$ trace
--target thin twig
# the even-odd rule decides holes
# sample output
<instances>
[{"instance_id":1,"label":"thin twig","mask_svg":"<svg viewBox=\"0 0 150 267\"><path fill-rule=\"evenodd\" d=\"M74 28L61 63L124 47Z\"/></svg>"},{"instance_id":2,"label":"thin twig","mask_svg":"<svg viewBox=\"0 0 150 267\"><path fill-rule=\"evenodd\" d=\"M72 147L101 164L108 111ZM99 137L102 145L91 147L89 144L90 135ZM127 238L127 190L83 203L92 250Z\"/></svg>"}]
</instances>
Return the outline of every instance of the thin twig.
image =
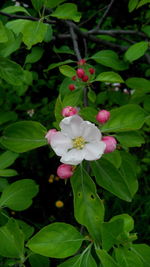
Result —
<instances>
[{"instance_id":1,"label":"thin twig","mask_svg":"<svg viewBox=\"0 0 150 267\"><path fill-rule=\"evenodd\" d=\"M78 46L77 37L75 33L71 23L69 25L70 33L72 40L75 53L78 60L78 61L81 60L81 56L80 51Z\"/></svg>"}]
</instances>

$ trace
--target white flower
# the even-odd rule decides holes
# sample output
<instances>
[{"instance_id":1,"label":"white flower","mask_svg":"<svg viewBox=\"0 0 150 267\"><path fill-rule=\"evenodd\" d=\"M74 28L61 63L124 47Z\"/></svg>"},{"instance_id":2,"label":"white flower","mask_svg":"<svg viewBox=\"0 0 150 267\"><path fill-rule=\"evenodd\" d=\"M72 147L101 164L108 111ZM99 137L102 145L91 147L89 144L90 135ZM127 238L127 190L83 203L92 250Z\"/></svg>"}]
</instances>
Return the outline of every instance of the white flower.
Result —
<instances>
[{"instance_id":1,"label":"white flower","mask_svg":"<svg viewBox=\"0 0 150 267\"><path fill-rule=\"evenodd\" d=\"M85 159L90 161L92 160L96 160L100 158L104 152L106 146L104 142L101 141L102 136L100 130L92 123L88 121L84 121L80 116L76 115L68 117L67 117L62 120L60 124L61 131L55 133L52 137L51 142L51 146L52 148L58 156L61 156L61 160L59 160L63 163L72 165L76 165L80 163Z\"/></svg>"}]
</instances>

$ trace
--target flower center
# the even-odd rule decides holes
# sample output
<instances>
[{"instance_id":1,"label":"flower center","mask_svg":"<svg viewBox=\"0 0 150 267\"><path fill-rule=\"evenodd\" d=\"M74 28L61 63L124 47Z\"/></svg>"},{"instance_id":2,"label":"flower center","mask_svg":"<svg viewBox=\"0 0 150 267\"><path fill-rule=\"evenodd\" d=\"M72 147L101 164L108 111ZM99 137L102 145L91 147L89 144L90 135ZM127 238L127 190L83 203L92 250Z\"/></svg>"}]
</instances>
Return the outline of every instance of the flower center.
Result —
<instances>
[{"instance_id":1,"label":"flower center","mask_svg":"<svg viewBox=\"0 0 150 267\"><path fill-rule=\"evenodd\" d=\"M85 139L81 136L74 138L73 141L73 148L79 149L77 150L83 149L83 147L84 147L86 143Z\"/></svg>"}]
</instances>

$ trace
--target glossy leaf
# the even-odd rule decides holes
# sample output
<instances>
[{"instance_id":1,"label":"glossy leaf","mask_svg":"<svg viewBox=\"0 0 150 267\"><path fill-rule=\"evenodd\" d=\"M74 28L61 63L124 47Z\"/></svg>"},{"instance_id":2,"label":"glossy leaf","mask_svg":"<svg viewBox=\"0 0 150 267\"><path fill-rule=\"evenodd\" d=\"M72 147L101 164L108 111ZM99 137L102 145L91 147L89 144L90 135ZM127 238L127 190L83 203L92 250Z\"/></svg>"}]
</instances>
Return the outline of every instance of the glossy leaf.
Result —
<instances>
[{"instance_id":1,"label":"glossy leaf","mask_svg":"<svg viewBox=\"0 0 150 267\"><path fill-rule=\"evenodd\" d=\"M119 266L130 267L145 267L142 262L139 256L132 251L125 248L116 248L115 250L115 254L117 262L118 262Z\"/></svg>"},{"instance_id":2,"label":"glossy leaf","mask_svg":"<svg viewBox=\"0 0 150 267\"><path fill-rule=\"evenodd\" d=\"M135 177L133 177L134 182L129 180L125 175L123 177L121 174L115 167L115 166L111 164L111 163L104 159L100 159L100 160L90 162L92 170L96 178L96 182L101 186L113 194L122 199L126 201L131 201L134 194L137 189L137 182L135 185Z\"/></svg>"},{"instance_id":3,"label":"glossy leaf","mask_svg":"<svg viewBox=\"0 0 150 267\"><path fill-rule=\"evenodd\" d=\"M35 9L35 10L40 11L43 5L45 4L46 0L31 0L32 4Z\"/></svg>"},{"instance_id":4,"label":"glossy leaf","mask_svg":"<svg viewBox=\"0 0 150 267\"><path fill-rule=\"evenodd\" d=\"M148 48L148 42L144 41L143 41L136 43L129 47L125 54L125 58L130 62L132 62L138 59L143 56L146 52Z\"/></svg>"},{"instance_id":5,"label":"glossy leaf","mask_svg":"<svg viewBox=\"0 0 150 267\"><path fill-rule=\"evenodd\" d=\"M116 261L104 250L100 249L96 249L97 256L98 256L101 262L103 267L120 267L122 266L118 265Z\"/></svg>"},{"instance_id":6,"label":"glossy leaf","mask_svg":"<svg viewBox=\"0 0 150 267\"><path fill-rule=\"evenodd\" d=\"M66 1L67 0L45 0L45 1L44 5L48 8L53 8ZM35 0L35 1L36 1L37 0Z\"/></svg>"},{"instance_id":7,"label":"glossy leaf","mask_svg":"<svg viewBox=\"0 0 150 267\"><path fill-rule=\"evenodd\" d=\"M0 43L6 43L8 40L7 32L5 27L2 22L1 20L0 22Z\"/></svg>"},{"instance_id":8,"label":"glossy leaf","mask_svg":"<svg viewBox=\"0 0 150 267\"><path fill-rule=\"evenodd\" d=\"M33 21L28 21L23 28L22 32L23 36L23 41L27 46L28 50L29 49L34 45L38 43L40 43L44 40L45 34L46 34L48 25L41 22Z\"/></svg>"},{"instance_id":9,"label":"glossy leaf","mask_svg":"<svg viewBox=\"0 0 150 267\"><path fill-rule=\"evenodd\" d=\"M76 71L74 70L75 69L68 65L63 65L59 67L59 71L65 76L67 77L71 77L75 75L76 75Z\"/></svg>"},{"instance_id":10,"label":"glossy leaf","mask_svg":"<svg viewBox=\"0 0 150 267\"><path fill-rule=\"evenodd\" d=\"M24 233L24 237L25 241L27 240L33 235L34 231L34 227L32 226L31 226L24 221L20 220L17 219L16 221L19 227L22 231Z\"/></svg>"},{"instance_id":11,"label":"glossy leaf","mask_svg":"<svg viewBox=\"0 0 150 267\"><path fill-rule=\"evenodd\" d=\"M144 267L149 267L150 259L150 246L149 246L145 244L133 244L131 248L132 251L140 258L142 262Z\"/></svg>"},{"instance_id":12,"label":"glossy leaf","mask_svg":"<svg viewBox=\"0 0 150 267\"><path fill-rule=\"evenodd\" d=\"M67 4L63 4L57 7L55 11L50 15L59 19L67 19L72 20L76 22L79 22L81 17L81 13L77 11L77 5L76 5L72 3L65 3Z\"/></svg>"},{"instance_id":13,"label":"glossy leaf","mask_svg":"<svg viewBox=\"0 0 150 267\"><path fill-rule=\"evenodd\" d=\"M107 153L103 155L103 158L109 161L117 168L119 168L121 164L122 161L120 153L118 150L116 150L110 153Z\"/></svg>"},{"instance_id":14,"label":"glossy leaf","mask_svg":"<svg viewBox=\"0 0 150 267\"><path fill-rule=\"evenodd\" d=\"M3 169L9 167L11 165L12 165L19 155L16 153L9 151L5 151L7 152L3 152L0 156L0 169Z\"/></svg>"},{"instance_id":15,"label":"glossy leaf","mask_svg":"<svg viewBox=\"0 0 150 267\"><path fill-rule=\"evenodd\" d=\"M132 77L134 78L128 78L125 82L128 87L134 90L136 90L136 94L137 93L140 95L144 95L146 93L150 92L150 81L144 78Z\"/></svg>"},{"instance_id":16,"label":"glossy leaf","mask_svg":"<svg viewBox=\"0 0 150 267\"><path fill-rule=\"evenodd\" d=\"M0 192L4 192L2 191L9 185L8 181L4 178L0 178Z\"/></svg>"},{"instance_id":17,"label":"glossy leaf","mask_svg":"<svg viewBox=\"0 0 150 267\"><path fill-rule=\"evenodd\" d=\"M149 4L150 2L150 0L141 0L138 4L137 8L138 8L146 4Z\"/></svg>"},{"instance_id":18,"label":"glossy leaf","mask_svg":"<svg viewBox=\"0 0 150 267\"><path fill-rule=\"evenodd\" d=\"M46 70L44 71L46 72L55 68L66 64L72 63L75 61L73 61L69 59L61 62L55 63L50 64Z\"/></svg>"},{"instance_id":19,"label":"glossy leaf","mask_svg":"<svg viewBox=\"0 0 150 267\"><path fill-rule=\"evenodd\" d=\"M38 185L36 185L34 181L30 179L25 179L14 182L7 187L6 187L2 194L0 198L0 207L7 207L13 210L18 211L27 209L32 203L32 199L38 192Z\"/></svg>"},{"instance_id":20,"label":"glossy leaf","mask_svg":"<svg viewBox=\"0 0 150 267\"><path fill-rule=\"evenodd\" d=\"M78 166L78 167L73 176L71 179L71 184L73 189L74 199L74 211L75 217L78 222L79 223L87 227L88 230L90 234L94 239L96 242L100 242L101 238L101 222L103 221L104 215L104 207L102 202L96 192L96 187L93 181L83 167L84 166Z\"/></svg>"},{"instance_id":21,"label":"glossy leaf","mask_svg":"<svg viewBox=\"0 0 150 267\"><path fill-rule=\"evenodd\" d=\"M19 228L17 223L14 219L10 219L7 224L1 227L0 228L0 238L2 246L0 246L0 255L4 256L2 257L13 258L20 258L23 256L24 246L24 237L23 233Z\"/></svg>"},{"instance_id":22,"label":"glossy leaf","mask_svg":"<svg viewBox=\"0 0 150 267\"><path fill-rule=\"evenodd\" d=\"M117 53L111 50L103 50L99 52L98 52L91 57L91 59L95 60L96 62L108 67L113 68L111 69L117 70L119 71L124 70L128 68L128 65L119 59Z\"/></svg>"},{"instance_id":23,"label":"glossy leaf","mask_svg":"<svg viewBox=\"0 0 150 267\"><path fill-rule=\"evenodd\" d=\"M129 147L139 147L143 144L145 143L144 137L137 131L134 131L130 132L122 132L115 135L117 139L120 143L122 146Z\"/></svg>"},{"instance_id":24,"label":"glossy leaf","mask_svg":"<svg viewBox=\"0 0 150 267\"><path fill-rule=\"evenodd\" d=\"M140 0L129 0L128 6L129 12L131 12L136 8L139 1Z\"/></svg>"},{"instance_id":25,"label":"glossy leaf","mask_svg":"<svg viewBox=\"0 0 150 267\"><path fill-rule=\"evenodd\" d=\"M91 107L84 107L86 108L81 108L83 109L79 110L79 115L81 115L81 117L82 117L86 120L90 121L94 123L97 123L96 116L98 112L95 108Z\"/></svg>"},{"instance_id":26,"label":"glossy leaf","mask_svg":"<svg viewBox=\"0 0 150 267\"><path fill-rule=\"evenodd\" d=\"M7 22L5 26L9 29L13 31L16 35L20 35L18 34L22 33L23 29L25 26L26 25L27 25L29 21L24 19L18 19L14 20Z\"/></svg>"},{"instance_id":27,"label":"glossy leaf","mask_svg":"<svg viewBox=\"0 0 150 267\"><path fill-rule=\"evenodd\" d=\"M0 58L0 77L6 81L8 83L14 85L20 85L22 83L23 79L23 70L20 65L15 62L5 58L1 57Z\"/></svg>"},{"instance_id":28,"label":"glossy leaf","mask_svg":"<svg viewBox=\"0 0 150 267\"><path fill-rule=\"evenodd\" d=\"M20 12L24 13L30 16L30 14L24 7L20 6L9 6L5 8L0 11L10 14L12 14Z\"/></svg>"},{"instance_id":29,"label":"glossy leaf","mask_svg":"<svg viewBox=\"0 0 150 267\"><path fill-rule=\"evenodd\" d=\"M4 43L1 43L0 46L0 56L7 57L20 48L21 43L22 39L22 38L21 34L17 36L14 35L13 31L12 31L7 28L5 29L8 31L6 31L8 39L8 41Z\"/></svg>"},{"instance_id":30,"label":"glossy leaf","mask_svg":"<svg viewBox=\"0 0 150 267\"><path fill-rule=\"evenodd\" d=\"M146 116L146 112L139 106L135 104L129 104L118 108L113 109L111 112L111 116L109 121L101 128L102 132L126 132L136 130L141 128L145 121Z\"/></svg>"},{"instance_id":31,"label":"glossy leaf","mask_svg":"<svg viewBox=\"0 0 150 267\"><path fill-rule=\"evenodd\" d=\"M30 54L28 54L25 60L25 64L30 63L35 63L40 60L44 52L44 50L40 47L37 46L33 47Z\"/></svg>"},{"instance_id":32,"label":"glossy leaf","mask_svg":"<svg viewBox=\"0 0 150 267\"><path fill-rule=\"evenodd\" d=\"M45 137L47 131L44 126L37 122L31 121L20 121L22 122L17 122L8 126L4 131L4 133L0 141L2 145L8 149L13 151L19 153L25 152L32 149L43 146L47 144Z\"/></svg>"},{"instance_id":33,"label":"glossy leaf","mask_svg":"<svg viewBox=\"0 0 150 267\"><path fill-rule=\"evenodd\" d=\"M77 106L81 103L82 99L82 97L83 91L81 90L75 90L73 91L68 93L64 98L62 102L63 107L70 106Z\"/></svg>"},{"instance_id":34,"label":"glossy leaf","mask_svg":"<svg viewBox=\"0 0 150 267\"><path fill-rule=\"evenodd\" d=\"M113 72L103 72L96 77L96 81L106 82L113 83L124 83L124 81L121 76L117 73Z\"/></svg>"},{"instance_id":35,"label":"glossy leaf","mask_svg":"<svg viewBox=\"0 0 150 267\"><path fill-rule=\"evenodd\" d=\"M68 257L74 254L80 247L82 243L83 239L83 238L79 232L71 225L63 223L53 223L43 228L34 236L28 241L27 246L34 252L44 256L58 258L63 258Z\"/></svg>"},{"instance_id":36,"label":"glossy leaf","mask_svg":"<svg viewBox=\"0 0 150 267\"><path fill-rule=\"evenodd\" d=\"M38 254L31 254L31 257L30 255L29 260L31 267L50 267L50 262L49 258Z\"/></svg>"},{"instance_id":37,"label":"glossy leaf","mask_svg":"<svg viewBox=\"0 0 150 267\"><path fill-rule=\"evenodd\" d=\"M5 124L3 123L7 123L11 121L15 121L17 118L17 114L15 112L11 111L0 111L0 125Z\"/></svg>"},{"instance_id":38,"label":"glossy leaf","mask_svg":"<svg viewBox=\"0 0 150 267\"><path fill-rule=\"evenodd\" d=\"M0 176L3 177L10 177L18 175L17 171L16 171L12 169L3 169L1 170L0 168Z\"/></svg>"}]
</instances>

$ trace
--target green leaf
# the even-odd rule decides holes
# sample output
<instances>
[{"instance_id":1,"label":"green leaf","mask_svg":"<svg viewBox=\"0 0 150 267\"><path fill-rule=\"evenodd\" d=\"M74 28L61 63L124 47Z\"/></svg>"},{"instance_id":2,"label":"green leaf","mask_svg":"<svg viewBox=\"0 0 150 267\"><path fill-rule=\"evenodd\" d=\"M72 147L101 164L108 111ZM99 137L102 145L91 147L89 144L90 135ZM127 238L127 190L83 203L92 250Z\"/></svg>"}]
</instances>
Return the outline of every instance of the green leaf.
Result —
<instances>
[{"instance_id":1,"label":"green leaf","mask_svg":"<svg viewBox=\"0 0 150 267\"><path fill-rule=\"evenodd\" d=\"M125 54L125 58L130 62L132 62L138 59L143 56L146 52L148 48L148 42L144 41L140 41L142 42L139 42L130 46L126 52Z\"/></svg>"},{"instance_id":2,"label":"green leaf","mask_svg":"<svg viewBox=\"0 0 150 267\"><path fill-rule=\"evenodd\" d=\"M32 121L24 121L20 122L17 122L8 126L4 131L4 133L0 141L2 145L8 149L13 151L19 153L25 152L32 149L43 146L47 144L45 137L47 131L45 127L40 124L40 123Z\"/></svg>"},{"instance_id":3,"label":"green leaf","mask_svg":"<svg viewBox=\"0 0 150 267\"><path fill-rule=\"evenodd\" d=\"M125 82L128 87L132 89L136 90L136 94L141 95L146 95L144 94L150 92L150 81L146 79L142 78L134 77L132 78L128 78Z\"/></svg>"},{"instance_id":4,"label":"green leaf","mask_svg":"<svg viewBox=\"0 0 150 267\"><path fill-rule=\"evenodd\" d=\"M46 0L31 0L32 4L36 11L40 11L43 5L44 5Z\"/></svg>"},{"instance_id":5,"label":"green leaf","mask_svg":"<svg viewBox=\"0 0 150 267\"><path fill-rule=\"evenodd\" d=\"M103 267L121 267L121 266L117 264L115 260L104 250L98 249L96 249L96 252L101 262Z\"/></svg>"},{"instance_id":6,"label":"green leaf","mask_svg":"<svg viewBox=\"0 0 150 267\"><path fill-rule=\"evenodd\" d=\"M104 217L104 207L102 202L96 192L96 187L94 183L88 174L84 169L82 166L78 166L78 167L75 172L71 179L71 184L73 189L74 199L74 212L76 220L82 225L86 226L90 234L94 239L96 242L100 242L101 238L100 239L101 233L101 222L103 221Z\"/></svg>"},{"instance_id":7,"label":"green leaf","mask_svg":"<svg viewBox=\"0 0 150 267\"><path fill-rule=\"evenodd\" d=\"M122 78L118 73L112 72L104 72L100 74L96 77L96 81L99 81L113 83L124 83L123 79Z\"/></svg>"},{"instance_id":8,"label":"green leaf","mask_svg":"<svg viewBox=\"0 0 150 267\"><path fill-rule=\"evenodd\" d=\"M144 25L146 26L142 27L142 31L149 37L150 37L150 25Z\"/></svg>"},{"instance_id":9,"label":"green leaf","mask_svg":"<svg viewBox=\"0 0 150 267\"><path fill-rule=\"evenodd\" d=\"M116 134L115 136L119 142L120 142L122 146L129 147L139 147L143 144L145 143L144 137L140 135L140 133L136 131L132 131L134 132L124 132Z\"/></svg>"},{"instance_id":10,"label":"green leaf","mask_svg":"<svg viewBox=\"0 0 150 267\"><path fill-rule=\"evenodd\" d=\"M150 0L141 0L138 4L137 8L138 8L146 4L149 4L150 2Z\"/></svg>"},{"instance_id":11,"label":"green leaf","mask_svg":"<svg viewBox=\"0 0 150 267\"><path fill-rule=\"evenodd\" d=\"M19 229L17 222L14 219L10 219L7 224L1 227L0 228L0 238L2 246L0 246L0 255L4 256L2 257L13 258L20 258L23 256L24 246L24 236L23 232Z\"/></svg>"},{"instance_id":12,"label":"green leaf","mask_svg":"<svg viewBox=\"0 0 150 267\"><path fill-rule=\"evenodd\" d=\"M35 63L40 60L44 52L44 50L40 47L36 46L32 48L31 53L27 55L25 60L25 64L30 63Z\"/></svg>"},{"instance_id":13,"label":"green leaf","mask_svg":"<svg viewBox=\"0 0 150 267\"><path fill-rule=\"evenodd\" d=\"M107 153L103 155L103 158L109 161L118 169L120 167L122 160L120 154L121 153L117 150L114 151L110 153Z\"/></svg>"},{"instance_id":14,"label":"green leaf","mask_svg":"<svg viewBox=\"0 0 150 267\"><path fill-rule=\"evenodd\" d=\"M30 14L24 7L20 6L9 6L5 8L0 11L10 14L13 14L18 12L22 12L30 16Z\"/></svg>"},{"instance_id":15,"label":"green leaf","mask_svg":"<svg viewBox=\"0 0 150 267\"><path fill-rule=\"evenodd\" d=\"M28 23L26 23L22 30L23 37L23 41L27 46L28 50L29 49L34 45L38 43L40 43L44 40L45 34L46 34L48 25L38 21L28 21Z\"/></svg>"},{"instance_id":16,"label":"green leaf","mask_svg":"<svg viewBox=\"0 0 150 267\"><path fill-rule=\"evenodd\" d=\"M66 60L62 62L54 63L50 64L46 70L43 70L46 72L55 68L69 63L73 63L75 61L70 60Z\"/></svg>"},{"instance_id":17,"label":"green leaf","mask_svg":"<svg viewBox=\"0 0 150 267\"><path fill-rule=\"evenodd\" d=\"M6 43L8 40L7 32L5 27L3 25L2 21L0 21L0 43Z\"/></svg>"},{"instance_id":18,"label":"green leaf","mask_svg":"<svg viewBox=\"0 0 150 267\"><path fill-rule=\"evenodd\" d=\"M80 247L82 243L83 239L83 238L79 232L71 225L63 223L53 223L41 229L37 234L33 236L33 238L28 241L27 246L34 252L44 256L58 258L65 258L70 256L74 254Z\"/></svg>"},{"instance_id":19,"label":"green leaf","mask_svg":"<svg viewBox=\"0 0 150 267\"><path fill-rule=\"evenodd\" d=\"M2 194L0 198L0 207L7 207L13 210L18 211L24 210L28 208L32 203L32 199L38 192L38 187L33 180L29 179L22 179L24 180L20 180L13 183L7 187L5 189Z\"/></svg>"},{"instance_id":20,"label":"green leaf","mask_svg":"<svg viewBox=\"0 0 150 267\"><path fill-rule=\"evenodd\" d=\"M5 177L10 177L18 175L17 171L16 171L12 169L2 169L4 170L0 170L0 176Z\"/></svg>"},{"instance_id":21,"label":"green leaf","mask_svg":"<svg viewBox=\"0 0 150 267\"><path fill-rule=\"evenodd\" d=\"M67 65L62 65L64 66L60 66L59 69L59 70L63 75L71 78L72 76L76 75L76 73L75 69Z\"/></svg>"},{"instance_id":22,"label":"green leaf","mask_svg":"<svg viewBox=\"0 0 150 267\"><path fill-rule=\"evenodd\" d=\"M72 20L76 22L79 22L81 17L81 13L77 11L77 5L72 3L67 3L57 7L55 11L50 15L59 19L65 19Z\"/></svg>"},{"instance_id":23,"label":"green leaf","mask_svg":"<svg viewBox=\"0 0 150 267\"><path fill-rule=\"evenodd\" d=\"M82 100L83 91L79 89L78 91L77 89L73 91L68 93L64 98L62 102L63 107L70 106L78 106Z\"/></svg>"},{"instance_id":24,"label":"green leaf","mask_svg":"<svg viewBox=\"0 0 150 267\"><path fill-rule=\"evenodd\" d=\"M17 50L18 50L21 44L22 38L21 34L20 34L17 36L14 35L13 31L10 30L6 28L7 31L6 31L8 39L8 41L2 44L0 44L0 55L4 57L7 57Z\"/></svg>"},{"instance_id":25,"label":"green leaf","mask_svg":"<svg viewBox=\"0 0 150 267\"><path fill-rule=\"evenodd\" d=\"M4 178L0 178L0 192L4 192L2 191L9 185L7 180Z\"/></svg>"},{"instance_id":26,"label":"green leaf","mask_svg":"<svg viewBox=\"0 0 150 267\"><path fill-rule=\"evenodd\" d=\"M94 123L97 123L96 116L98 112L97 110L92 107L84 107L86 108L81 108L83 109L79 110L79 115L81 115L81 117L82 117L86 120L90 121Z\"/></svg>"},{"instance_id":27,"label":"green leaf","mask_svg":"<svg viewBox=\"0 0 150 267\"><path fill-rule=\"evenodd\" d=\"M139 106L135 104L130 104L117 108L116 108L111 111L111 115L110 120L101 127L101 131L104 132L123 132L134 131L141 128L144 123L146 116L146 112Z\"/></svg>"},{"instance_id":28,"label":"green leaf","mask_svg":"<svg viewBox=\"0 0 150 267\"><path fill-rule=\"evenodd\" d=\"M45 1L44 5L48 8L53 8L57 6L61 3L67 1L65 0L45 0ZM35 0L35 1L36 1L37 0Z\"/></svg>"},{"instance_id":29,"label":"green leaf","mask_svg":"<svg viewBox=\"0 0 150 267\"><path fill-rule=\"evenodd\" d=\"M82 254L77 255L73 257L59 265L57 266L60 267L84 267L82 266L91 267L97 267L97 265L95 261L90 252L90 250L85 253L85 251L88 249L84 249L86 250L82 252Z\"/></svg>"},{"instance_id":30,"label":"green leaf","mask_svg":"<svg viewBox=\"0 0 150 267\"><path fill-rule=\"evenodd\" d=\"M24 19L18 19L10 21L5 24L6 27L11 30L17 35L20 35L18 34L22 33L23 29L25 26L26 25L27 25L29 21Z\"/></svg>"},{"instance_id":31,"label":"green leaf","mask_svg":"<svg viewBox=\"0 0 150 267\"><path fill-rule=\"evenodd\" d=\"M134 221L132 217L130 215L126 214L118 214L120 215L113 216L110 221L111 222L118 221L118 219L122 219L123 221L123 230L128 233L129 232L133 230L134 228Z\"/></svg>"},{"instance_id":32,"label":"green leaf","mask_svg":"<svg viewBox=\"0 0 150 267\"><path fill-rule=\"evenodd\" d=\"M17 118L17 114L15 112L9 111L0 111L0 125L1 125L8 122L13 121L15 121Z\"/></svg>"},{"instance_id":33,"label":"green leaf","mask_svg":"<svg viewBox=\"0 0 150 267\"><path fill-rule=\"evenodd\" d=\"M22 83L23 77L23 70L20 65L15 62L5 58L1 57L0 58L0 77L6 81L8 83L14 85L20 85Z\"/></svg>"},{"instance_id":34,"label":"green leaf","mask_svg":"<svg viewBox=\"0 0 150 267\"><path fill-rule=\"evenodd\" d=\"M98 185L99 185L113 194L122 199L129 202L131 201L134 194L136 190L135 191L134 183L135 178L133 177L131 181L126 176L126 175L123 176L115 167L115 166L105 159L101 159L99 160L90 162L92 170L96 178L96 181Z\"/></svg>"},{"instance_id":35,"label":"green leaf","mask_svg":"<svg viewBox=\"0 0 150 267\"><path fill-rule=\"evenodd\" d=\"M62 46L58 48L54 46L53 49L53 51L57 54L69 54L74 55L75 54L73 50L72 49L71 50L69 46L65 45Z\"/></svg>"},{"instance_id":36,"label":"green leaf","mask_svg":"<svg viewBox=\"0 0 150 267\"><path fill-rule=\"evenodd\" d=\"M100 51L95 54L90 58L96 61L96 62L108 67L112 68L112 69L120 71L123 70L127 69L128 67L127 63L125 63L119 59L117 53L113 52L115 51L109 50L104 50Z\"/></svg>"},{"instance_id":37,"label":"green leaf","mask_svg":"<svg viewBox=\"0 0 150 267\"><path fill-rule=\"evenodd\" d=\"M31 257L30 255L29 260L31 267L50 267L50 262L49 258L48 258L44 256L42 256L38 254L31 254Z\"/></svg>"},{"instance_id":38,"label":"green leaf","mask_svg":"<svg viewBox=\"0 0 150 267\"><path fill-rule=\"evenodd\" d=\"M62 114L61 114L63 107L61 99L61 98L60 94L56 100L55 107L54 111L56 120L58 122L60 122L63 118Z\"/></svg>"},{"instance_id":39,"label":"green leaf","mask_svg":"<svg viewBox=\"0 0 150 267\"><path fill-rule=\"evenodd\" d=\"M140 0L129 0L128 6L129 12L131 12L136 8L139 1Z\"/></svg>"},{"instance_id":40,"label":"green leaf","mask_svg":"<svg viewBox=\"0 0 150 267\"><path fill-rule=\"evenodd\" d=\"M0 169L3 169L8 167L13 164L18 157L19 155L16 153L9 151L7 151L3 153L0 155Z\"/></svg>"},{"instance_id":41,"label":"green leaf","mask_svg":"<svg viewBox=\"0 0 150 267\"><path fill-rule=\"evenodd\" d=\"M139 257L143 263L143 267L149 267L150 259L150 246L149 246L145 244L133 244L131 248L132 251L138 256L139 256Z\"/></svg>"},{"instance_id":42,"label":"green leaf","mask_svg":"<svg viewBox=\"0 0 150 267\"><path fill-rule=\"evenodd\" d=\"M145 264L144 266L141 260L139 256L138 258L138 255L137 255L132 251L125 248L123 248L119 247L121 248L116 248L115 250L115 254L117 262L118 262L119 266L130 267L145 267Z\"/></svg>"},{"instance_id":43,"label":"green leaf","mask_svg":"<svg viewBox=\"0 0 150 267\"><path fill-rule=\"evenodd\" d=\"M34 232L34 227L31 226L25 222L21 220L16 220L18 224L20 229L21 229L24 234L25 241L29 239L32 235Z\"/></svg>"},{"instance_id":44,"label":"green leaf","mask_svg":"<svg viewBox=\"0 0 150 267\"><path fill-rule=\"evenodd\" d=\"M104 222L102 225L102 248L106 250L107 251L109 251L112 247L114 245L118 243L118 241L117 239L119 235L123 232L123 220L121 219L116 219L118 220L108 222Z\"/></svg>"},{"instance_id":45,"label":"green leaf","mask_svg":"<svg viewBox=\"0 0 150 267\"><path fill-rule=\"evenodd\" d=\"M95 103L97 97L94 91L89 88L88 94L86 95L88 95L88 99L93 103Z\"/></svg>"}]
</instances>

